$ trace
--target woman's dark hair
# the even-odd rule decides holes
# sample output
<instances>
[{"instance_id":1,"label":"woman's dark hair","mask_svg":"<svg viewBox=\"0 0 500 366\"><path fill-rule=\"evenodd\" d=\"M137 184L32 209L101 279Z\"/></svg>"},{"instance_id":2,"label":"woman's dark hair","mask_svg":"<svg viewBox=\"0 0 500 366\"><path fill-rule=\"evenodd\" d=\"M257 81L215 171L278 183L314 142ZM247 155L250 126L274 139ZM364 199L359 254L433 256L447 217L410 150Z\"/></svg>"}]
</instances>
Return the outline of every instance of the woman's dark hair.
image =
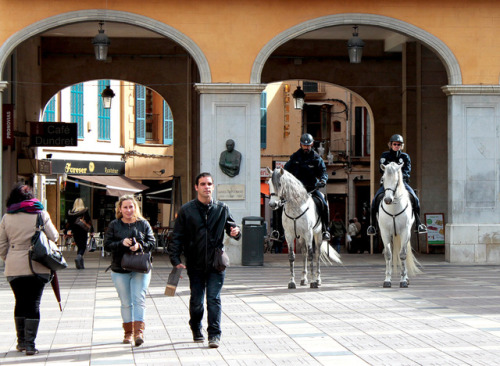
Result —
<instances>
[{"instance_id":1,"label":"woman's dark hair","mask_svg":"<svg viewBox=\"0 0 500 366\"><path fill-rule=\"evenodd\" d=\"M31 187L23 183L17 183L12 190L7 199L6 202L7 207L13 204L19 203L23 201L35 198L35 196L33 192Z\"/></svg>"}]
</instances>

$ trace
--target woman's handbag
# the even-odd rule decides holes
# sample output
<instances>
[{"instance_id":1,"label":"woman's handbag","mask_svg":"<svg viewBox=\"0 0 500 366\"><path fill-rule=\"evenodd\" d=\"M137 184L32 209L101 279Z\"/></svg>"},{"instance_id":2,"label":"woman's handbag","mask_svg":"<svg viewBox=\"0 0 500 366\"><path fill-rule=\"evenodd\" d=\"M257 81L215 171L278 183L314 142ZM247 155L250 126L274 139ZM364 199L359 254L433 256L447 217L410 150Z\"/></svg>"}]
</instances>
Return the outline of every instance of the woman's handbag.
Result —
<instances>
[{"instance_id":1,"label":"woman's handbag","mask_svg":"<svg viewBox=\"0 0 500 366\"><path fill-rule=\"evenodd\" d=\"M79 226L81 228L87 232L89 232L91 228L91 225L87 224L82 217L78 217L75 221L75 225Z\"/></svg>"},{"instance_id":2,"label":"woman's handbag","mask_svg":"<svg viewBox=\"0 0 500 366\"><path fill-rule=\"evenodd\" d=\"M121 267L125 270L135 272L143 273L147 273L151 270L152 264L152 257L150 252L144 252L141 244L140 246L140 250L133 252L128 252L123 255L121 262Z\"/></svg>"},{"instance_id":3,"label":"woman's handbag","mask_svg":"<svg viewBox=\"0 0 500 366\"><path fill-rule=\"evenodd\" d=\"M218 271L219 272L223 272L229 265L229 258L228 256L222 248L216 248L215 250L213 264L214 269Z\"/></svg>"},{"instance_id":4,"label":"woman's handbag","mask_svg":"<svg viewBox=\"0 0 500 366\"><path fill-rule=\"evenodd\" d=\"M35 233L32 237L31 242L31 246L29 250L29 259L42 264L53 271L56 271L62 269L67 268L67 264L61 252L55 243L48 239L44 230L43 220L40 213L38 214Z\"/></svg>"},{"instance_id":5,"label":"woman's handbag","mask_svg":"<svg viewBox=\"0 0 500 366\"><path fill-rule=\"evenodd\" d=\"M87 246L87 250L90 252L92 252L96 251L97 247L96 239L93 237L91 237L88 242Z\"/></svg>"}]
</instances>

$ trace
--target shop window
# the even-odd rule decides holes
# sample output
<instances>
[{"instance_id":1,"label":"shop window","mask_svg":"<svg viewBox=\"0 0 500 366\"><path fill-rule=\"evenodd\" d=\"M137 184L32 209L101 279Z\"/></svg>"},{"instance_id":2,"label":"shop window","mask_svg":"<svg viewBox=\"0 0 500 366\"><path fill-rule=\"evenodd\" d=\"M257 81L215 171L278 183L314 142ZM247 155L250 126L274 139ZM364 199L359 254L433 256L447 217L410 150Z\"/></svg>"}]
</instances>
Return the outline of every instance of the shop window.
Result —
<instances>
[{"instance_id":1,"label":"shop window","mask_svg":"<svg viewBox=\"0 0 500 366\"><path fill-rule=\"evenodd\" d=\"M110 141L110 109L105 109L103 103L101 95L102 90L103 90L110 84L110 80L98 80L98 93L97 97L98 101L98 140L105 140Z\"/></svg>"}]
</instances>

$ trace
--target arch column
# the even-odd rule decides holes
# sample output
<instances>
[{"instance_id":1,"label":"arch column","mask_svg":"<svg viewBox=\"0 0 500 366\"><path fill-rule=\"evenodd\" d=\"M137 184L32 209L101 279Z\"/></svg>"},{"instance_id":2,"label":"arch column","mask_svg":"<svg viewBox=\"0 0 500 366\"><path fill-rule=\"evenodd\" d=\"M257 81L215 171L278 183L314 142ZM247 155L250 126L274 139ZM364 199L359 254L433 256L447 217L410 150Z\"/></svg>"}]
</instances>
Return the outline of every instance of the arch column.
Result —
<instances>
[{"instance_id":1,"label":"arch column","mask_svg":"<svg viewBox=\"0 0 500 366\"><path fill-rule=\"evenodd\" d=\"M445 234L446 260L455 263L500 263L500 225L498 221L500 212L500 85L449 85L442 88L448 97L448 215Z\"/></svg>"},{"instance_id":2,"label":"arch column","mask_svg":"<svg viewBox=\"0 0 500 366\"><path fill-rule=\"evenodd\" d=\"M248 216L260 216L260 96L266 85L261 84L209 84L201 83L194 86L200 94L200 172L210 172L214 178L215 186L215 198L224 202L228 205L237 223L241 223L242 218ZM219 166L219 156L226 148L226 142L229 138L235 141L235 150L239 151L242 156L239 174L234 177L230 177L224 174ZM231 241L227 251L233 264L241 263L241 242Z\"/></svg>"}]
</instances>

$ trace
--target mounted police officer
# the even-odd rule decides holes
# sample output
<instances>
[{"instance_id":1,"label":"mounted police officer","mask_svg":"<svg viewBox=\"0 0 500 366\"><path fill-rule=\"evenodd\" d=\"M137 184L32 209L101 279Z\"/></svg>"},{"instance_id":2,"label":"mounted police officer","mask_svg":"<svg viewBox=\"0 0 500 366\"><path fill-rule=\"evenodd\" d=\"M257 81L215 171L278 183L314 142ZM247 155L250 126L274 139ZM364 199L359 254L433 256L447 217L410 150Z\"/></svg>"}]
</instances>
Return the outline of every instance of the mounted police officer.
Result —
<instances>
[{"instance_id":1,"label":"mounted police officer","mask_svg":"<svg viewBox=\"0 0 500 366\"><path fill-rule=\"evenodd\" d=\"M321 206L320 208L323 231L323 240L330 240L330 235L328 231L329 215L329 211L328 204L324 196L318 189L325 187L328 178L324 161L316 152L312 150L314 140L311 134L306 133L301 136L300 143L300 148L291 156L289 161L285 164L284 169L291 173L305 186L306 190L312 194L313 198L317 198Z\"/></svg>"},{"instance_id":2,"label":"mounted police officer","mask_svg":"<svg viewBox=\"0 0 500 366\"><path fill-rule=\"evenodd\" d=\"M382 153L380 160L380 164L386 165L392 162L394 162L398 164L403 163L402 171L404 184L410 195L418 233L426 233L427 229L425 225L420 222L420 207L419 200L414 191L409 185L411 168L411 161L410 156L406 153L402 152L404 145L403 137L398 134L392 135L388 144L389 150ZM384 193L384 188L382 184L376 193L372 202L371 212L372 224L368 227L367 232L368 235L376 235L376 230L375 225L377 218L376 214L377 214L380 203ZM382 174L382 169L379 170Z\"/></svg>"}]
</instances>

